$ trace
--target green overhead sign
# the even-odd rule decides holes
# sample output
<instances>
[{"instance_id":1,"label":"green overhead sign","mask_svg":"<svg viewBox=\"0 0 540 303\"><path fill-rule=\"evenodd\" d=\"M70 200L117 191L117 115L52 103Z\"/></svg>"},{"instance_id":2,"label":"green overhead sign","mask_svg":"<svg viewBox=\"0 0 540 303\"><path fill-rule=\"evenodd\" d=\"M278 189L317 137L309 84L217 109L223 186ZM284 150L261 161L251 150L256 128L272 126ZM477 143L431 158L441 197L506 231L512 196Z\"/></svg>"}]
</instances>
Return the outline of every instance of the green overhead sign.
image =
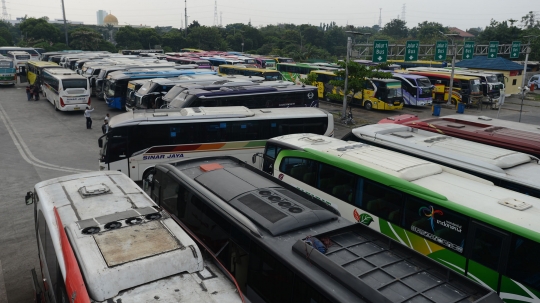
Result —
<instances>
[{"instance_id":1,"label":"green overhead sign","mask_svg":"<svg viewBox=\"0 0 540 303\"><path fill-rule=\"evenodd\" d=\"M383 63L387 61L388 49L388 41L386 40L375 40L373 45L374 45L373 55L372 60L372 62L379 63Z\"/></svg>"},{"instance_id":2,"label":"green overhead sign","mask_svg":"<svg viewBox=\"0 0 540 303\"><path fill-rule=\"evenodd\" d=\"M462 60L465 60L472 59L474 55L475 46L475 42L471 41L468 41L464 43L463 49Z\"/></svg>"},{"instance_id":3,"label":"green overhead sign","mask_svg":"<svg viewBox=\"0 0 540 303\"><path fill-rule=\"evenodd\" d=\"M499 42L497 41L490 41L489 43L488 50L488 54L487 58L489 59L493 59L497 58Z\"/></svg>"},{"instance_id":4,"label":"green overhead sign","mask_svg":"<svg viewBox=\"0 0 540 303\"><path fill-rule=\"evenodd\" d=\"M434 60L437 61L445 61L447 56L448 41L437 41L436 44Z\"/></svg>"},{"instance_id":5,"label":"green overhead sign","mask_svg":"<svg viewBox=\"0 0 540 303\"><path fill-rule=\"evenodd\" d=\"M517 41L513 41L512 44L510 52L510 58L514 59L519 58L520 51L521 47L521 42Z\"/></svg>"},{"instance_id":6,"label":"green overhead sign","mask_svg":"<svg viewBox=\"0 0 540 303\"><path fill-rule=\"evenodd\" d=\"M419 41L417 40L415 41L407 41L406 44L404 59L404 61L416 61L418 60L419 46Z\"/></svg>"}]
</instances>

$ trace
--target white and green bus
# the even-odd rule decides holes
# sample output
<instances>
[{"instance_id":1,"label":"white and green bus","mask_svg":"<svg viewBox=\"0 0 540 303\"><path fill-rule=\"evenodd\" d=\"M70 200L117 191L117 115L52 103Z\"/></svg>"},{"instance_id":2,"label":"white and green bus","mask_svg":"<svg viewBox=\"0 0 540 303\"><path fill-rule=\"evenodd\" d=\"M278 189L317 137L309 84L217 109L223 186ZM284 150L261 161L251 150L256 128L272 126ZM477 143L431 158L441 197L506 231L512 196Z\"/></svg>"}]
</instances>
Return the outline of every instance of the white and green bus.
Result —
<instances>
[{"instance_id":1,"label":"white and green bus","mask_svg":"<svg viewBox=\"0 0 540 303\"><path fill-rule=\"evenodd\" d=\"M290 81L294 82L298 84L302 84L300 79L306 78L308 74L312 71L320 70L333 72L338 70L339 68L335 67L307 64L309 63L277 63L276 69L280 72L284 80Z\"/></svg>"},{"instance_id":2,"label":"white and green bus","mask_svg":"<svg viewBox=\"0 0 540 303\"><path fill-rule=\"evenodd\" d=\"M279 137L268 140L264 152L263 170L336 208L344 218L365 224L393 239L496 291L507 302L540 302L540 260L537 256L540 251L540 199L496 186L491 182L457 170L413 157L358 142L349 142L317 135L298 134Z\"/></svg>"}]
</instances>

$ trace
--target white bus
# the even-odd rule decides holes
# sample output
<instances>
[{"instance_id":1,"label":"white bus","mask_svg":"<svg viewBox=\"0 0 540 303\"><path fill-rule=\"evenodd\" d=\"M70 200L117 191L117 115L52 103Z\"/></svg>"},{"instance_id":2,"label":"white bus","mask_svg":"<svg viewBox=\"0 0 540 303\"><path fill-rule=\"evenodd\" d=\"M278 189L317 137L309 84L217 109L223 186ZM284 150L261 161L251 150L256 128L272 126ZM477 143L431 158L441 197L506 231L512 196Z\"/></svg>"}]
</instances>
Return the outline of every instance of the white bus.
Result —
<instances>
[{"instance_id":1,"label":"white bus","mask_svg":"<svg viewBox=\"0 0 540 303\"><path fill-rule=\"evenodd\" d=\"M16 67L17 72L22 72L23 70L23 66L25 69L26 62L30 61L32 58L30 54L28 52L24 51L9 51L6 56L12 58L14 63L15 69Z\"/></svg>"},{"instance_id":2,"label":"white bus","mask_svg":"<svg viewBox=\"0 0 540 303\"><path fill-rule=\"evenodd\" d=\"M137 182L152 176L153 167L159 163L174 161L180 158L210 156L232 155L250 164L253 153L262 151L267 139L281 135L296 133L315 133L327 136L334 136L334 123L332 114L317 108L292 108L248 109L244 107L204 107L164 110L143 110L124 113L111 118L109 123L110 131L97 140L101 149L99 165L99 170L108 170L121 171Z\"/></svg>"},{"instance_id":3,"label":"white bus","mask_svg":"<svg viewBox=\"0 0 540 303\"><path fill-rule=\"evenodd\" d=\"M341 139L360 142L400 152L457 169L491 181L496 185L529 195L540 198L540 159L524 153L475 142L396 124L385 123L368 125L353 129L351 133Z\"/></svg>"},{"instance_id":4,"label":"white bus","mask_svg":"<svg viewBox=\"0 0 540 303\"><path fill-rule=\"evenodd\" d=\"M51 102L57 111L71 111L84 110L91 104L90 89L88 79L69 69L57 68L55 69L44 69L42 75L43 80L42 87L43 93L49 102Z\"/></svg>"},{"instance_id":5,"label":"white bus","mask_svg":"<svg viewBox=\"0 0 540 303\"><path fill-rule=\"evenodd\" d=\"M496 186L490 181L438 164L385 149L357 142L351 142L315 135L302 134L284 136L268 140L264 155L266 171L271 171L274 176L335 207L344 218L367 225L400 243L407 246L492 289L509 302L535 302L540 294L540 263L537 255L540 250L540 222L539 217L540 199L504 188Z\"/></svg>"},{"instance_id":6,"label":"white bus","mask_svg":"<svg viewBox=\"0 0 540 303\"><path fill-rule=\"evenodd\" d=\"M41 278L37 277L36 270L32 269L36 301L53 303L74 302L157 302L192 302L241 303L243 299L234 279L216 259L204 252L168 213L162 210L132 181L123 174L116 172L91 172L66 176L41 182L35 185L34 191L26 194L26 204L34 204L35 228L38 252L41 268Z\"/></svg>"}]
</instances>

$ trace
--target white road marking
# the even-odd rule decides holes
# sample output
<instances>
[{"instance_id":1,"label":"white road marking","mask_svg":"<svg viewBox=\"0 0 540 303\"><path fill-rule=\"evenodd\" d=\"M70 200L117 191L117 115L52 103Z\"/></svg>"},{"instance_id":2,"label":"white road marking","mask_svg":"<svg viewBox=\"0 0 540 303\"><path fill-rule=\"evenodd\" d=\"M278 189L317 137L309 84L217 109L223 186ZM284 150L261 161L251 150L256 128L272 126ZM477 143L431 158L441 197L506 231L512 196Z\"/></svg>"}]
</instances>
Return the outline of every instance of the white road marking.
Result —
<instances>
[{"instance_id":1,"label":"white road marking","mask_svg":"<svg viewBox=\"0 0 540 303\"><path fill-rule=\"evenodd\" d=\"M45 162L38 159L33 155L28 147L24 142L22 138L13 125L3 107L0 104L0 118L3 122L11 137L14 144L17 148L23 159L30 164L37 167L54 170L73 173L89 172L89 170L86 170L56 165Z\"/></svg>"},{"instance_id":2,"label":"white road marking","mask_svg":"<svg viewBox=\"0 0 540 303\"><path fill-rule=\"evenodd\" d=\"M0 262L0 303L6 303L8 302L7 298L7 294L6 290L5 283L1 261Z\"/></svg>"}]
</instances>

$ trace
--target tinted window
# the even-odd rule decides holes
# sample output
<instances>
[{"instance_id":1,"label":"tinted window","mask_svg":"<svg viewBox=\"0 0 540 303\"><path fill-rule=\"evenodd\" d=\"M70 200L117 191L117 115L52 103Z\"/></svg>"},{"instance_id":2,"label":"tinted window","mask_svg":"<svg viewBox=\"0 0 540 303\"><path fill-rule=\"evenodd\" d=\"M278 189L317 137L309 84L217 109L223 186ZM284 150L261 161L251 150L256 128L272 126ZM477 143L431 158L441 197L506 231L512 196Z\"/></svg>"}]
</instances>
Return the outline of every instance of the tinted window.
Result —
<instances>
[{"instance_id":1,"label":"tinted window","mask_svg":"<svg viewBox=\"0 0 540 303\"><path fill-rule=\"evenodd\" d=\"M499 235L493 232L486 229L478 228L475 233L474 239L471 248L471 254L470 259L475 261L492 269L498 270L500 255L501 255L503 240Z\"/></svg>"},{"instance_id":2,"label":"tinted window","mask_svg":"<svg viewBox=\"0 0 540 303\"><path fill-rule=\"evenodd\" d=\"M285 157L281 163L280 167L280 171L306 184L317 188L318 180L319 162L309 159L290 157Z\"/></svg>"},{"instance_id":3,"label":"tinted window","mask_svg":"<svg viewBox=\"0 0 540 303\"><path fill-rule=\"evenodd\" d=\"M457 252L462 253L464 245L465 237L467 230L467 218L461 214L433 205L426 201L417 198L409 197L405 204L405 216L404 227L409 229L414 232L439 244L448 247Z\"/></svg>"},{"instance_id":4,"label":"tinted window","mask_svg":"<svg viewBox=\"0 0 540 303\"><path fill-rule=\"evenodd\" d=\"M507 273L509 277L518 281L519 282L540 290L540 281L539 277L540 269L540 258L538 258L538 253L540 250L540 243L518 236L514 236L512 243Z\"/></svg>"},{"instance_id":5,"label":"tinted window","mask_svg":"<svg viewBox=\"0 0 540 303\"><path fill-rule=\"evenodd\" d=\"M87 89L87 80L85 79L70 79L68 80L62 80L62 83L63 89L76 88L80 88Z\"/></svg>"},{"instance_id":6,"label":"tinted window","mask_svg":"<svg viewBox=\"0 0 540 303\"><path fill-rule=\"evenodd\" d=\"M357 206L359 201L363 201L362 202L360 207L375 215L398 225L400 222L403 206L402 202L403 198L401 193L391 189L384 185L368 180L364 180L359 183L358 189L362 189L362 193L357 198Z\"/></svg>"}]
</instances>

